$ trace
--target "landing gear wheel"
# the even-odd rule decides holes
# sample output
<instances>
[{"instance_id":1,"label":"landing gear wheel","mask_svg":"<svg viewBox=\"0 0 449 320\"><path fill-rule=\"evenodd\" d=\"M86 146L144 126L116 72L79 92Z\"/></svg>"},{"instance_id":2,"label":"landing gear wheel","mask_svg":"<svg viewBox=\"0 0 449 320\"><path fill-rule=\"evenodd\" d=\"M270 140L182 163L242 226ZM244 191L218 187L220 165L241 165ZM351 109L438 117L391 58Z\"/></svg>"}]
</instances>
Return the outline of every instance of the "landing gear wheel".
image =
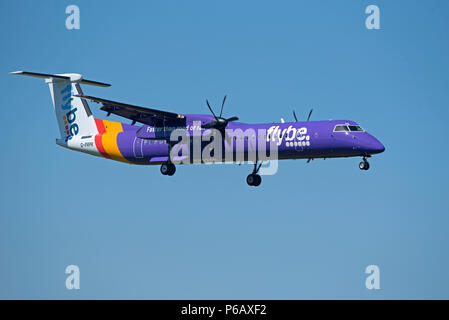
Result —
<instances>
[{"instance_id":1,"label":"landing gear wheel","mask_svg":"<svg viewBox=\"0 0 449 320\"><path fill-rule=\"evenodd\" d=\"M167 175L171 176L176 172L176 168L174 164L168 163L163 163L160 168L160 170L163 175Z\"/></svg>"},{"instance_id":2,"label":"landing gear wheel","mask_svg":"<svg viewBox=\"0 0 449 320\"><path fill-rule=\"evenodd\" d=\"M368 161L365 160L359 163L359 168L362 170L368 170L370 166Z\"/></svg>"},{"instance_id":3,"label":"landing gear wheel","mask_svg":"<svg viewBox=\"0 0 449 320\"><path fill-rule=\"evenodd\" d=\"M260 175L256 174L255 177L256 178L254 183L253 186L257 186L256 187L260 185L262 180Z\"/></svg>"},{"instance_id":4,"label":"landing gear wheel","mask_svg":"<svg viewBox=\"0 0 449 320\"><path fill-rule=\"evenodd\" d=\"M248 185L253 186L258 186L260 185L262 180L260 176L261 175L255 174L251 174L249 175L248 175L246 180Z\"/></svg>"},{"instance_id":5,"label":"landing gear wheel","mask_svg":"<svg viewBox=\"0 0 449 320\"><path fill-rule=\"evenodd\" d=\"M257 174L262 164L262 162L258 165L257 161L255 162L254 163L254 167L253 172L249 175L248 175L246 180L248 185L253 186L258 186L260 185L262 180L260 176L260 175Z\"/></svg>"},{"instance_id":6,"label":"landing gear wheel","mask_svg":"<svg viewBox=\"0 0 449 320\"><path fill-rule=\"evenodd\" d=\"M170 167L168 174L169 176L173 176L175 174L176 170L176 169L175 165L171 164Z\"/></svg>"},{"instance_id":7,"label":"landing gear wheel","mask_svg":"<svg viewBox=\"0 0 449 320\"><path fill-rule=\"evenodd\" d=\"M161 165L160 170L163 175L167 175L169 171L169 165L164 163L164 164Z\"/></svg>"},{"instance_id":8,"label":"landing gear wheel","mask_svg":"<svg viewBox=\"0 0 449 320\"><path fill-rule=\"evenodd\" d=\"M249 186L253 186L255 179L255 175L251 174L249 174L246 179L246 181Z\"/></svg>"}]
</instances>

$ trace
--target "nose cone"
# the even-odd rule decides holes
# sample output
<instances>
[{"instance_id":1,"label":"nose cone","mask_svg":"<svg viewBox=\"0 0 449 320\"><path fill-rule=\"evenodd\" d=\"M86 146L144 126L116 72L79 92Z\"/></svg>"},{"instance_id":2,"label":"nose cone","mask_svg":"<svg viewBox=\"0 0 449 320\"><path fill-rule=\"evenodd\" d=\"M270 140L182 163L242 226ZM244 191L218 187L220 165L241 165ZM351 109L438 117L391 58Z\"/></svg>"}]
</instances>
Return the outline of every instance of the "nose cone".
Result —
<instances>
[{"instance_id":1,"label":"nose cone","mask_svg":"<svg viewBox=\"0 0 449 320\"><path fill-rule=\"evenodd\" d=\"M376 154L381 153L385 151L385 148L383 144L378 140L374 137L370 135L366 142L366 144L364 147L365 151L369 154Z\"/></svg>"},{"instance_id":2,"label":"nose cone","mask_svg":"<svg viewBox=\"0 0 449 320\"><path fill-rule=\"evenodd\" d=\"M373 148L373 153L381 153L385 151L385 146L380 141L376 139L377 141L376 145Z\"/></svg>"}]
</instances>

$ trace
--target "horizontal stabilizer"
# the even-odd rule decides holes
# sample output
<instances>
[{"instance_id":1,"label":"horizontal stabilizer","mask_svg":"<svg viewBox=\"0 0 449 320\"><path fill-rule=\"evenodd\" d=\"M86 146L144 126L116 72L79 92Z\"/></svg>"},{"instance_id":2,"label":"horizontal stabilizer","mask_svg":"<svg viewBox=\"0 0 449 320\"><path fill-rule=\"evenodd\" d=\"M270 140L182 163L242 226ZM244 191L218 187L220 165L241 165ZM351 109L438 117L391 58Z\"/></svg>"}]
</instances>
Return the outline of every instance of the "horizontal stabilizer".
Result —
<instances>
[{"instance_id":1,"label":"horizontal stabilizer","mask_svg":"<svg viewBox=\"0 0 449 320\"><path fill-rule=\"evenodd\" d=\"M73 82L77 82L83 84L103 87L107 87L112 86L109 84L85 79L84 80L80 74L53 74L39 73L23 71L14 71L16 72L11 72L11 74L28 76L46 79L52 79L50 78L58 79L69 80Z\"/></svg>"},{"instance_id":2,"label":"horizontal stabilizer","mask_svg":"<svg viewBox=\"0 0 449 320\"><path fill-rule=\"evenodd\" d=\"M103 87L109 87L112 85L110 84L104 83L96 81L89 80L85 79L83 79L78 83L89 85Z\"/></svg>"},{"instance_id":3,"label":"horizontal stabilizer","mask_svg":"<svg viewBox=\"0 0 449 320\"><path fill-rule=\"evenodd\" d=\"M38 73L22 71L14 71L16 72L11 72L11 74L28 76L40 78L52 78L50 77L56 78L68 80L70 80L70 77L57 75L50 74Z\"/></svg>"}]
</instances>

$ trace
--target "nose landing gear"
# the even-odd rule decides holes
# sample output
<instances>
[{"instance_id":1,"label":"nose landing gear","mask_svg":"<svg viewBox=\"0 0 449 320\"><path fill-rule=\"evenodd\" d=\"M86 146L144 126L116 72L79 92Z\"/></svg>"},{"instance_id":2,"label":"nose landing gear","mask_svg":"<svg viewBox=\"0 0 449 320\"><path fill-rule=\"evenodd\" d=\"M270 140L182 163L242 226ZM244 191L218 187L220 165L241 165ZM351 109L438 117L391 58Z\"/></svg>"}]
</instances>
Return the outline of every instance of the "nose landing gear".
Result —
<instances>
[{"instance_id":1,"label":"nose landing gear","mask_svg":"<svg viewBox=\"0 0 449 320\"><path fill-rule=\"evenodd\" d=\"M249 186L258 186L260 185L262 180L260 175L257 174L262 164L261 162L258 166L257 164L257 160L254 164L254 168L252 173L247 176L246 181Z\"/></svg>"},{"instance_id":2,"label":"nose landing gear","mask_svg":"<svg viewBox=\"0 0 449 320\"><path fill-rule=\"evenodd\" d=\"M161 173L164 175L172 176L176 172L176 168L174 164L172 163L163 163L160 168Z\"/></svg>"},{"instance_id":3,"label":"nose landing gear","mask_svg":"<svg viewBox=\"0 0 449 320\"><path fill-rule=\"evenodd\" d=\"M367 162L367 157L365 157L367 156L363 157L363 161L359 163L359 169L362 170L368 170L370 167L370 165L368 161Z\"/></svg>"}]
</instances>

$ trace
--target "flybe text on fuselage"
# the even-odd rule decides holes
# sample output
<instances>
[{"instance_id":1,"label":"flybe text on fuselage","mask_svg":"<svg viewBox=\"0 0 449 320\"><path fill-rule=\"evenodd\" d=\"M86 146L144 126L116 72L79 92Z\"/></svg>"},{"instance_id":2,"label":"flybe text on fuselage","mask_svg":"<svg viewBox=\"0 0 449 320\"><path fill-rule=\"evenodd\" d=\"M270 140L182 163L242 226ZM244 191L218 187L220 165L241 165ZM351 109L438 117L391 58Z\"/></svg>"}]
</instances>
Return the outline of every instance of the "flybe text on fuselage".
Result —
<instances>
[{"instance_id":1,"label":"flybe text on fuselage","mask_svg":"<svg viewBox=\"0 0 449 320\"><path fill-rule=\"evenodd\" d=\"M296 128L291 125L287 128L282 129L277 125L275 125L270 127L267 131L267 142L271 140L272 141L277 141L277 146L281 145L284 139L288 142L296 140L300 142L305 142L304 145L310 145L310 137L307 133L307 127Z\"/></svg>"},{"instance_id":2,"label":"flybe text on fuselage","mask_svg":"<svg viewBox=\"0 0 449 320\"><path fill-rule=\"evenodd\" d=\"M72 85L68 84L62 91L61 89L61 95L63 96L62 100L61 109L66 112L63 118L65 128L67 135L66 140L70 140L73 136L77 135L79 131L79 127L76 122L76 114L77 108L72 108L71 100L72 93L71 89Z\"/></svg>"}]
</instances>

